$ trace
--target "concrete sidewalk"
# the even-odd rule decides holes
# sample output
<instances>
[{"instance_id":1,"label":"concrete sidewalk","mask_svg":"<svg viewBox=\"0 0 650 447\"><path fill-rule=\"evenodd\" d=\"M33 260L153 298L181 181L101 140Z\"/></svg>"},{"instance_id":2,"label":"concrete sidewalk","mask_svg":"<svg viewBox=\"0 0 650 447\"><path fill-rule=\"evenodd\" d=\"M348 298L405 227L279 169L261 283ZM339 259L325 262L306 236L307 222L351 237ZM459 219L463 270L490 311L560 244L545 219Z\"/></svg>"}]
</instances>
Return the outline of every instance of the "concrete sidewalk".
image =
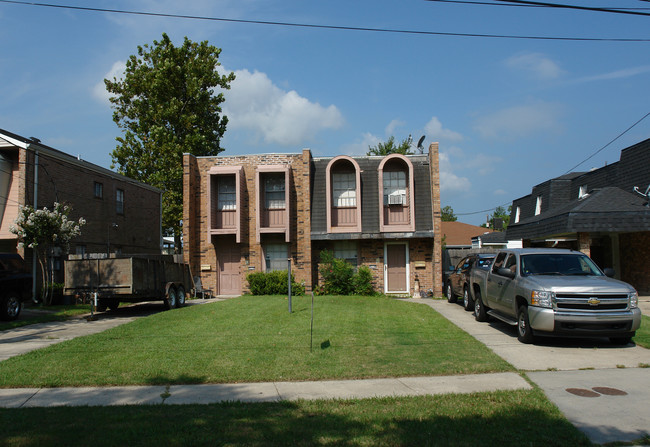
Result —
<instances>
[{"instance_id":1,"label":"concrete sidewalk","mask_svg":"<svg viewBox=\"0 0 650 447\"><path fill-rule=\"evenodd\" d=\"M414 396L456 393L471 393L504 390L531 389L531 385L516 372L473 375L422 377L302 382L280 382L161 386L138 386L91 388L36 388L0 389L0 407L7 408L69 406L97 406L159 404L209 404L227 401L262 402L304 399L308 400L323 399L345 399L402 396Z\"/></svg>"}]
</instances>

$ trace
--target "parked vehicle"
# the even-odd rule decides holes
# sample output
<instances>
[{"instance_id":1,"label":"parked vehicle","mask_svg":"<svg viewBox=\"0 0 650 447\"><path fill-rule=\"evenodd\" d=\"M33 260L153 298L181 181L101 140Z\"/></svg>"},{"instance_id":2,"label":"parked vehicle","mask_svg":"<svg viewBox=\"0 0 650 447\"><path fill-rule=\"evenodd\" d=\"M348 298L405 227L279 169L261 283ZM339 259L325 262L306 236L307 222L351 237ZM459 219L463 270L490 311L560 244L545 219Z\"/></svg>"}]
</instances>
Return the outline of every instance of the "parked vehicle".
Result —
<instances>
[{"instance_id":1,"label":"parked vehicle","mask_svg":"<svg viewBox=\"0 0 650 447\"><path fill-rule=\"evenodd\" d=\"M477 321L485 321L492 316L517 327L518 340L524 343L532 343L537 335L591 336L608 337L614 344L628 344L641 323L641 313L638 307L638 295L635 289L627 283L610 278L587 256L580 252L569 250L524 248L504 250L497 254L488 270L474 269L471 279L471 290L475 302L474 313ZM613 276L612 269L605 269L608 275Z\"/></svg>"},{"instance_id":2,"label":"parked vehicle","mask_svg":"<svg viewBox=\"0 0 650 447\"><path fill-rule=\"evenodd\" d=\"M80 295L98 293L97 310L101 311L117 309L120 302L137 302L153 300L162 300L168 309L184 306L187 292L194 287L188 264L174 262L173 256L166 255L156 256L134 256L115 258L88 259L83 256L71 255L69 260L65 260L65 278L64 295Z\"/></svg>"},{"instance_id":3,"label":"parked vehicle","mask_svg":"<svg viewBox=\"0 0 650 447\"><path fill-rule=\"evenodd\" d=\"M456 268L450 271L446 283L446 292L447 300L451 303L455 303L458 296L462 295L464 308L467 310L473 310L474 306L474 302L469 290L470 286L470 273L474 268L483 269L488 269L495 255L491 253L487 254L481 253L474 253L465 257L457 264Z\"/></svg>"},{"instance_id":4,"label":"parked vehicle","mask_svg":"<svg viewBox=\"0 0 650 447\"><path fill-rule=\"evenodd\" d=\"M19 315L21 311L23 302L31 297L32 293L32 276L22 258L17 254L3 254L0 254L0 320L15 320Z\"/></svg>"}]
</instances>

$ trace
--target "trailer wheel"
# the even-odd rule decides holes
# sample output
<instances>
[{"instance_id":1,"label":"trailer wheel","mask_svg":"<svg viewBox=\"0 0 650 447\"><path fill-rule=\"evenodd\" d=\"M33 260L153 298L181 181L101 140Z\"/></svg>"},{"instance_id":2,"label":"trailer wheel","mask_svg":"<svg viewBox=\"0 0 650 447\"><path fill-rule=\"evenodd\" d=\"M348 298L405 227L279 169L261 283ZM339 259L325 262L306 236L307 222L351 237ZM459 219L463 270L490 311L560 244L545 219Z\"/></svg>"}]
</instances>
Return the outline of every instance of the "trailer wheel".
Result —
<instances>
[{"instance_id":1,"label":"trailer wheel","mask_svg":"<svg viewBox=\"0 0 650 447\"><path fill-rule=\"evenodd\" d=\"M184 287L181 285L179 285L177 291L177 307L180 308L184 306L186 298L185 293L186 293Z\"/></svg>"},{"instance_id":2,"label":"trailer wheel","mask_svg":"<svg viewBox=\"0 0 650 447\"><path fill-rule=\"evenodd\" d=\"M104 312L107 310L108 306L108 302L104 299L99 299L97 303L96 310L96 311L100 312Z\"/></svg>"},{"instance_id":3,"label":"trailer wheel","mask_svg":"<svg viewBox=\"0 0 650 447\"><path fill-rule=\"evenodd\" d=\"M174 286L170 286L167 291L167 294L164 300L164 303L167 310L174 309L177 305L177 291L175 287Z\"/></svg>"}]
</instances>

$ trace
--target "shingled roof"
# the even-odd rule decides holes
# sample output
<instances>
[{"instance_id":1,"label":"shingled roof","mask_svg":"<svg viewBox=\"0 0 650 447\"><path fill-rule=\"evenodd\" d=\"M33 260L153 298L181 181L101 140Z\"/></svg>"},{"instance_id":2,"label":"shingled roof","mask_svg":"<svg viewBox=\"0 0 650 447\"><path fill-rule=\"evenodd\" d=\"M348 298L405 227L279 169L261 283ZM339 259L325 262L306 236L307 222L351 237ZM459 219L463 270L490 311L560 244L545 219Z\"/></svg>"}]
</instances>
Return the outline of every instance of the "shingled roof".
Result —
<instances>
[{"instance_id":1,"label":"shingled roof","mask_svg":"<svg viewBox=\"0 0 650 447\"><path fill-rule=\"evenodd\" d=\"M533 217L524 219L517 223L512 223L508 226L507 233L508 239L522 238L527 239L544 236L581 232L617 232L650 231L650 210L647 199L639 195L627 192L617 187L605 187L591 192L588 196L574 200L562 206Z\"/></svg>"}]
</instances>

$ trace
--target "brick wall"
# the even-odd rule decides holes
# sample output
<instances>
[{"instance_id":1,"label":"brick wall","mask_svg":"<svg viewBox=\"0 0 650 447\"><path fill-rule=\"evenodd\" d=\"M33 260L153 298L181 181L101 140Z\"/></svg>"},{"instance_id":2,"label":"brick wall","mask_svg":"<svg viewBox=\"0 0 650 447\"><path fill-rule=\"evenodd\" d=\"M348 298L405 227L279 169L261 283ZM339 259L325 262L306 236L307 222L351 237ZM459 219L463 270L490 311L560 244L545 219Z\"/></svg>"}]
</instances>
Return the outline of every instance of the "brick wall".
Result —
<instances>
[{"instance_id":1,"label":"brick wall","mask_svg":"<svg viewBox=\"0 0 650 447\"><path fill-rule=\"evenodd\" d=\"M433 207L433 222L434 238L432 275L433 273L433 283L432 287L434 296L442 296L443 285L442 282L442 231L440 185L439 162L439 147L438 143L432 143L429 147L431 186L432 189L431 194ZM421 289L424 289L421 283Z\"/></svg>"},{"instance_id":2,"label":"brick wall","mask_svg":"<svg viewBox=\"0 0 650 447\"><path fill-rule=\"evenodd\" d=\"M241 255L240 266L242 292L247 293L249 289L245 277L247 273L263 270L262 246L265 242L274 240L273 235L262 234L261 242L257 242L257 220L255 204L257 200L255 187L257 166L266 165L291 165L289 185L290 217L290 236L289 251L292 262L292 272L297 282L304 282L307 290L311 290L311 285L310 179L311 153L306 149L302 154L269 154L220 157L195 157L188 154L184 154L184 241L185 245L184 258L190 265L193 275L200 275L204 287L219 291L215 245L223 235L209 235L208 222L208 185L210 168L221 166L243 166L244 186L242 192L242 221L240 251Z\"/></svg>"},{"instance_id":3,"label":"brick wall","mask_svg":"<svg viewBox=\"0 0 650 447\"><path fill-rule=\"evenodd\" d=\"M650 295L650 252L648 248L650 245L650 232L639 232L637 233L623 233L619 235L620 258L621 270L620 274L621 280L629 283L636 288L640 295Z\"/></svg>"}]
</instances>

